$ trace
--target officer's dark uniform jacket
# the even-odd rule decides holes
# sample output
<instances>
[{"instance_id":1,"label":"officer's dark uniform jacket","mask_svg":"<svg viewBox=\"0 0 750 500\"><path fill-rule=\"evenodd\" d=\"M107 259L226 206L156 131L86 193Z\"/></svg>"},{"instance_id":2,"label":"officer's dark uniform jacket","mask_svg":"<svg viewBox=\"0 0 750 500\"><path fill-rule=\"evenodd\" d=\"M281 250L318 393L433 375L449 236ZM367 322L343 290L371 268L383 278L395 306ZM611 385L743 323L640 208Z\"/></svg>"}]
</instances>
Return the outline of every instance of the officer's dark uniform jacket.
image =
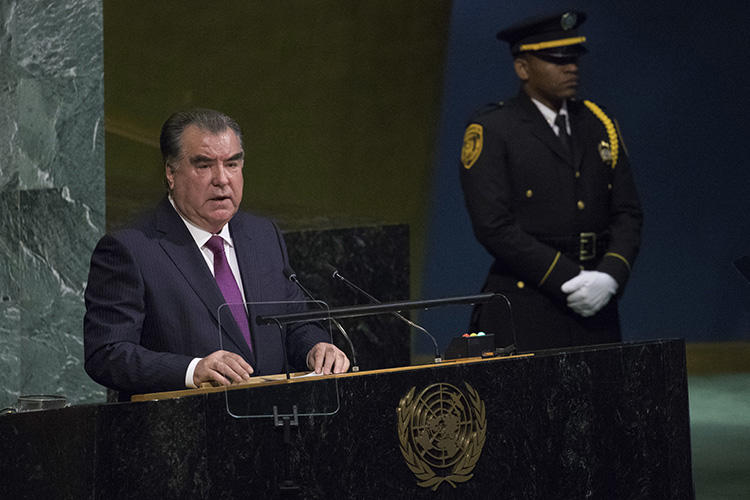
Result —
<instances>
[{"instance_id":1,"label":"officer's dark uniform jacket","mask_svg":"<svg viewBox=\"0 0 750 500\"><path fill-rule=\"evenodd\" d=\"M522 92L504 105L496 105L477 114L467 127L462 154L461 182L476 238L495 258L484 289L506 293L511 301L517 340L509 329L506 307L503 303L483 306L475 311L472 329L494 333L498 336L497 345L507 345L516 340L520 349L528 349L620 341L616 299L591 318L582 318L567 307L561 285L585 268L609 273L619 283L618 295L623 291L639 248L642 213L624 145L614 122L596 105L587 101L570 100L567 104L572 135L572 154L568 151L526 93Z\"/></svg>"}]
</instances>

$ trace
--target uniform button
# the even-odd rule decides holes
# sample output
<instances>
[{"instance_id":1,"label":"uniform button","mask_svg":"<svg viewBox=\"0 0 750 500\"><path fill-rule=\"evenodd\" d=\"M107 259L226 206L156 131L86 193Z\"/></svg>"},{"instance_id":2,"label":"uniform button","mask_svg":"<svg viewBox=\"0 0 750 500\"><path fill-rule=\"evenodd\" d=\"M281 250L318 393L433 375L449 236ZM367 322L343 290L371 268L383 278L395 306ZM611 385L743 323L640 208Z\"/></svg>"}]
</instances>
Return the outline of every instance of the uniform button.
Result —
<instances>
[{"instance_id":1,"label":"uniform button","mask_svg":"<svg viewBox=\"0 0 750 500\"><path fill-rule=\"evenodd\" d=\"M530 189L528 189L525 194L527 198L531 198L533 195L533 191Z\"/></svg>"},{"instance_id":2,"label":"uniform button","mask_svg":"<svg viewBox=\"0 0 750 500\"><path fill-rule=\"evenodd\" d=\"M578 178L582 177L581 176L581 175L580 171L576 171L575 173L575 177Z\"/></svg>"},{"instance_id":3,"label":"uniform button","mask_svg":"<svg viewBox=\"0 0 750 500\"><path fill-rule=\"evenodd\" d=\"M525 287L525 283L522 281L518 281L516 284L519 289L523 289Z\"/></svg>"},{"instance_id":4,"label":"uniform button","mask_svg":"<svg viewBox=\"0 0 750 500\"><path fill-rule=\"evenodd\" d=\"M585 205L583 201L579 200L577 203L577 207L579 210L583 210L585 207Z\"/></svg>"},{"instance_id":5,"label":"uniform button","mask_svg":"<svg viewBox=\"0 0 750 500\"><path fill-rule=\"evenodd\" d=\"M612 184L608 184L608 189L611 190L612 190Z\"/></svg>"}]
</instances>

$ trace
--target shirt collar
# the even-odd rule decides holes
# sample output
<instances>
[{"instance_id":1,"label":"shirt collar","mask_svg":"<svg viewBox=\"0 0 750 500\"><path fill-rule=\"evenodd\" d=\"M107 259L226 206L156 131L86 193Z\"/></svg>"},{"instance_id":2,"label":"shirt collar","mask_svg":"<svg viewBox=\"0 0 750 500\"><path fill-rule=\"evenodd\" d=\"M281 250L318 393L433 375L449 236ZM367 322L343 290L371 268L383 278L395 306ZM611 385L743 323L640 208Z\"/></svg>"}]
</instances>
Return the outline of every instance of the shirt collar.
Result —
<instances>
[{"instance_id":1,"label":"shirt collar","mask_svg":"<svg viewBox=\"0 0 750 500\"><path fill-rule=\"evenodd\" d=\"M541 102L531 97L532 102L535 104L542 114L544 118L550 126L554 125L556 117L558 113L565 115L569 118L567 107L567 101L563 101L563 103L559 111L560 112L556 112Z\"/></svg>"},{"instance_id":2,"label":"shirt collar","mask_svg":"<svg viewBox=\"0 0 750 500\"><path fill-rule=\"evenodd\" d=\"M180 217L186 226L196 244L199 248L203 248L204 246L213 235L213 234L199 227L184 217L182 215L176 208L174 201L171 195L169 195L169 200L173 207ZM234 245L229 231L229 224L225 224L218 234L230 247Z\"/></svg>"}]
</instances>

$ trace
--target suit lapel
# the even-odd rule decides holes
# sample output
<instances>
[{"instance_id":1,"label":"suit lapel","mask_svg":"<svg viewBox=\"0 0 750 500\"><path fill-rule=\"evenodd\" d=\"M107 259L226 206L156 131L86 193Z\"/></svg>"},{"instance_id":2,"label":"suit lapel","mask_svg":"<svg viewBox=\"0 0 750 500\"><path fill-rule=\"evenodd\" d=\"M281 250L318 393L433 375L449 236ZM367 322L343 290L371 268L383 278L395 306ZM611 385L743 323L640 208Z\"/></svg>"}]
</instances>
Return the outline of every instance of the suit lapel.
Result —
<instances>
[{"instance_id":1,"label":"suit lapel","mask_svg":"<svg viewBox=\"0 0 750 500\"><path fill-rule=\"evenodd\" d=\"M252 240L252 232L240 215L236 215L230 222L230 231L235 248L237 258L246 299L247 302L257 302L261 300L261 293L259 280L250 278L257 273L257 250Z\"/></svg>"},{"instance_id":2,"label":"suit lapel","mask_svg":"<svg viewBox=\"0 0 750 500\"><path fill-rule=\"evenodd\" d=\"M215 321L219 322L218 310L225 300L201 253L182 220L171 205L168 199L164 198L157 208L156 229L164 234L160 240L160 245L184 277L188 284L200 298ZM245 358L253 364L254 360L241 332L235 321L231 319L231 314L222 315L221 327L231 340L240 350ZM206 335L214 335L214 332L205 332Z\"/></svg>"},{"instance_id":3,"label":"suit lapel","mask_svg":"<svg viewBox=\"0 0 750 500\"><path fill-rule=\"evenodd\" d=\"M282 354L277 327L267 328L260 327L254 323L256 316L275 315L285 311L279 311L279 304L272 302L265 305L263 301L267 298L263 295L260 259L258 248L260 243L255 236L256 232L250 219L242 214L237 214L228 225L234 243L237 260L242 278L242 285L245 290L245 299L248 303L248 312L250 320L250 333L253 339L253 352L259 370L263 372L268 359L274 359Z\"/></svg>"},{"instance_id":4,"label":"suit lapel","mask_svg":"<svg viewBox=\"0 0 750 500\"><path fill-rule=\"evenodd\" d=\"M230 223L230 229L235 247L247 301L251 303L248 307L251 331L258 369L263 373L277 373L284 353L279 330L276 325L265 327L258 326L255 322L257 315L274 315L289 312L287 304L276 289L264 290L263 286L269 286L267 272L271 265L263 261L273 253L270 248L276 243L270 238L267 228L245 214L237 214Z\"/></svg>"},{"instance_id":5,"label":"suit lapel","mask_svg":"<svg viewBox=\"0 0 750 500\"><path fill-rule=\"evenodd\" d=\"M568 164L570 164L572 160L562 143L560 139L554 132L551 126L547 123L542 114L533 102L525 93L521 92L519 96L519 101L527 122L529 123L532 134L536 137L547 147ZM575 142L573 142L575 152Z\"/></svg>"}]
</instances>

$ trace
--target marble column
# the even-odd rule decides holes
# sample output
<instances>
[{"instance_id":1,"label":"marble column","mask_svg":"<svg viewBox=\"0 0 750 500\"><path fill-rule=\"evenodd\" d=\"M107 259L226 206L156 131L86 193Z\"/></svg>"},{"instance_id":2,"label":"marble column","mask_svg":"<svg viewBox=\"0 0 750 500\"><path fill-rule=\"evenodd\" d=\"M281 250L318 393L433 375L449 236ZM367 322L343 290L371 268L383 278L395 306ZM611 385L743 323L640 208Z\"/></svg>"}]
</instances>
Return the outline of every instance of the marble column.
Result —
<instances>
[{"instance_id":1,"label":"marble column","mask_svg":"<svg viewBox=\"0 0 750 500\"><path fill-rule=\"evenodd\" d=\"M73 403L104 400L104 389L93 383L83 371L82 320L84 309L83 296L91 251L105 227L102 25L102 0L0 0L0 183L0 407L11 405L19 394L63 394Z\"/></svg>"}]
</instances>

